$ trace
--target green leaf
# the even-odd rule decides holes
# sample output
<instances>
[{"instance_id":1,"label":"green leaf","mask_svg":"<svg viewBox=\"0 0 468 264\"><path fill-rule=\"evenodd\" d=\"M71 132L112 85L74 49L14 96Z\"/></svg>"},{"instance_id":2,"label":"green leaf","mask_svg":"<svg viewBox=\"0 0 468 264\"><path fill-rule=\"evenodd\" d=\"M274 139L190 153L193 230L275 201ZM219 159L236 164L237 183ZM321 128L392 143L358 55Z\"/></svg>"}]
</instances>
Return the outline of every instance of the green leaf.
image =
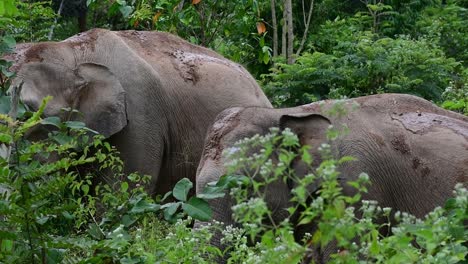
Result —
<instances>
[{"instance_id":1,"label":"green leaf","mask_svg":"<svg viewBox=\"0 0 468 264\"><path fill-rule=\"evenodd\" d=\"M98 240L100 240L104 238L104 236L98 225L94 223L90 224L89 224L87 232L94 238Z\"/></svg>"},{"instance_id":2,"label":"green leaf","mask_svg":"<svg viewBox=\"0 0 468 264\"><path fill-rule=\"evenodd\" d=\"M188 179L186 178L184 178L177 182L174 188L173 189L173 196L180 201L187 201L187 199L188 193L193 186L192 182Z\"/></svg>"},{"instance_id":3,"label":"green leaf","mask_svg":"<svg viewBox=\"0 0 468 264\"><path fill-rule=\"evenodd\" d=\"M15 47L16 43L15 39L11 36L7 36L9 35L3 37L3 43L5 43L6 44L8 48L13 49Z\"/></svg>"},{"instance_id":4,"label":"green leaf","mask_svg":"<svg viewBox=\"0 0 468 264\"><path fill-rule=\"evenodd\" d=\"M72 215L67 211L63 211L62 214L66 219L70 220L74 219L74 216Z\"/></svg>"},{"instance_id":5,"label":"green leaf","mask_svg":"<svg viewBox=\"0 0 468 264\"><path fill-rule=\"evenodd\" d=\"M3 252L11 252L13 250L13 246L14 244L13 240L4 240L2 239L0 247L0 251ZM2 231L0 231L0 232L4 232Z\"/></svg>"},{"instance_id":6,"label":"green leaf","mask_svg":"<svg viewBox=\"0 0 468 264\"><path fill-rule=\"evenodd\" d=\"M301 148L302 153L301 160L307 164L307 165L311 165L313 161L312 155L309 152L310 146L306 145L306 147Z\"/></svg>"},{"instance_id":7,"label":"green leaf","mask_svg":"<svg viewBox=\"0 0 468 264\"><path fill-rule=\"evenodd\" d=\"M212 215L212 211L209 205L205 200L195 197L191 197L190 200L182 205L182 208L187 214L195 219L202 221L207 221L211 219Z\"/></svg>"},{"instance_id":8,"label":"green leaf","mask_svg":"<svg viewBox=\"0 0 468 264\"><path fill-rule=\"evenodd\" d=\"M127 191L129 187L128 183L126 182L122 182L121 185L121 191L123 192L127 192Z\"/></svg>"},{"instance_id":9,"label":"green leaf","mask_svg":"<svg viewBox=\"0 0 468 264\"><path fill-rule=\"evenodd\" d=\"M64 133L58 133L54 135L50 138L52 139L61 145L64 145L70 143L73 139L74 138Z\"/></svg>"},{"instance_id":10,"label":"green leaf","mask_svg":"<svg viewBox=\"0 0 468 264\"><path fill-rule=\"evenodd\" d=\"M147 212L154 212L160 209L162 205L150 203L147 201L143 199L142 199L133 206L129 213L133 214L137 214Z\"/></svg>"},{"instance_id":11,"label":"green leaf","mask_svg":"<svg viewBox=\"0 0 468 264\"><path fill-rule=\"evenodd\" d=\"M90 189L89 185L84 184L84 185L81 186L81 190L83 191L84 195L87 195L89 193L89 189Z\"/></svg>"},{"instance_id":12,"label":"green leaf","mask_svg":"<svg viewBox=\"0 0 468 264\"><path fill-rule=\"evenodd\" d=\"M169 221L174 220L172 219L174 215L177 211L181 204L182 203L178 202L176 203L172 203L166 204L160 207L163 208L164 208L164 218ZM169 205L166 207L164 206Z\"/></svg>"},{"instance_id":13,"label":"green leaf","mask_svg":"<svg viewBox=\"0 0 468 264\"><path fill-rule=\"evenodd\" d=\"M48 250L47 248L46 261L45 263L52 264L57 264L62 263L65 251L64 249L59 249L49 248Z\"/></svg>"},{"instance_id":14,"label":"green leaf","mask_svg":"<svg viewBox=\"0 0 468 264\"><path fill-rule=\"evenodd\" d=\"M38 217L36 218L36 222L41 225L43 225L48 221L50 217L48 216L41 216L43 217Z\"/></svg>"},{"instance_id":15,"label":"green leaf","mask_svg":"<svg viewBox=\"0 0 468 264\"><path fill-rule=\"evenodd\" d=\"M201 194L197 194L198 199L199 198L206 199L211 199L220 198L225 196L225 189L224 187L214 186L206 186Z\"/></svg>"},{"instance_id":16,"label":"green leaf","mask_svg":"<svg viewBox=\"0 0 468 264\"><path fill-rule=\"evenodd\" d=\"M50 125L54 126L58 128L60 128L61 124L61 122L60 118L55 116L50 116L52 117L49 117L42 119L41 124L46 125Z\"/></svg>"},{"instance_id":17,"label":"green leaf","mask_svg":"<svg viewBox=\"0 0 468 264\"><path fill-rule=\"evenodd\" d=\"M11 142L12 142L13 138L11 135L3 133L0 133L0 142L4 143L8 143L7 144Z\"/></svg>"},{"instance_id":18,"label":"green leaf","mask_svg":"<svg viewBox=\"0 0 468 264\"><path fill-rule=\"evenodd\" d=\"M128 18L133 11L133 8L130 6L121 6L119 9L119 10L123 16L124 18Z\"/></svg>"},{"instance_id":19,"label":"green leaf","mask_svg":"<svg viewBox=\"0 0 468 264\"><path fill-rule=\"evenodd\" d=\"M124 226L128 227L137 221L137 218L133 216L129 215L124 215L121 220L121 222Z\"/></svg>"},{"instance_id":20,"label":"green leaf","mask_svg":"<svg viewBox=\"0 0 468 264\"><path fill-rule=\"evenodd\" d=\"M11 97L9 96L0 96L0 114L8 114L10 110L11 101Z\"/></svg>"},{"instance_id":21,"label":"green leaf","mask_svg":"<svg viewBox=\"0 0 468 264\"><path fill-rule=\"evenodd\" d=\"M85 123L78 121L66 121L68 122L64 122L65 126L72 129L82 129L86 127L85 124Z\"/></svg>"},{"instance_id":22,"label":"green leaf","mask_svg":"<svg viewBox=\"0 0 468 264\"><path fill-rule=\"evenodd\" d=\"M120 261L121 264L131 264L144 263L141 258L135 257L124 257L126 258L121 258Z\"/></svg>"},{"instance_id":23,"label":"green leaf","mask_svg":"<svg viewBox=\"0 0 468 264\"><path fill-rule=\"evenodd\" d=\"M161 202L166 200L171 194L172 196L172 191L167 192L163 197L162 196Z\"/></svg>"}]
</instances>

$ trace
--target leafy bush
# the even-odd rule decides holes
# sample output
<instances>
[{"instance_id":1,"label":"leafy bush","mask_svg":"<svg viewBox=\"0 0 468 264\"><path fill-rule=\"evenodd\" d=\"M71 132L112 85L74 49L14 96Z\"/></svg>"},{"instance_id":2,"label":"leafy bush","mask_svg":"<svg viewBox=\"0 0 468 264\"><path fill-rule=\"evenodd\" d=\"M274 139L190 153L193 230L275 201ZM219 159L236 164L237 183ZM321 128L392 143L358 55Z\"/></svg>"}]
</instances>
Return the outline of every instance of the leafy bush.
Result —
<instances>
[{"instance_id":1,"label":"leafy bush","mask_svg":"<svg viewBox=\"0 0 468 264\"><path fill-rule=\"evenodd\" d=\"M325 52L305 53L297 58L295 63L291 65L279 62L271 69L271 73L263 76L264 90L276 106L292 106L308 103L315 100L330 98L352 97L386 92L405 93L417 95L429 100L440 101L442 93L451 81L457 80L461 70L460 63L451 58L447 58L442 50L424 38L416 40L401 36L395 39L389 38L379 38L370 32L360 31L354 26L345 26L343 21L337 20L335 28L332 22L324 26L324 35L317 35L317 49ZM339 32L343 32L338 39L327 40L326 34L334 29Z\"/></svg>"},{"instance_id":2,"label":"leafy bush","mask_svg":"<svg viewBox=\"0 0 468 264\"><path fill-rule=\"evenodd\" d=\"M468 116L468 70L465 70L464 74L464 78L462 78L458 81L454 81L449 84L451 85L447 87L442 96L444 100L441 106L444 108L464 114Z\"/></svg>"},{"instance_id":3,"label":"leafy bush","mask_svg":"<svg viewBox=\"0 0 468 264\"><path fill-rule=\"evenodd\" d=\"M15 40L24 42L43 41L48 40L48 36L55 19L58 16L52 8L52 1L35 1L33 2L17 1L18 11L15 17L8 26L7 32L15 36Z\"/></svg>"},{"instance_id":4,"label":"leafy bush","mask_svg":"<svg viewBox=\"0 0 468 264\"><path fill-rule=\"evenodd\" d=\"M468 9L452 4L447 6L426 8L420 19L416 25L418 29L417 32L430 38L436 43L438 43L445 52L447 56L452 57L464 63L465 66L468 65L468 30L465 24L468 18Z\"/></svg>"}]
</instances>

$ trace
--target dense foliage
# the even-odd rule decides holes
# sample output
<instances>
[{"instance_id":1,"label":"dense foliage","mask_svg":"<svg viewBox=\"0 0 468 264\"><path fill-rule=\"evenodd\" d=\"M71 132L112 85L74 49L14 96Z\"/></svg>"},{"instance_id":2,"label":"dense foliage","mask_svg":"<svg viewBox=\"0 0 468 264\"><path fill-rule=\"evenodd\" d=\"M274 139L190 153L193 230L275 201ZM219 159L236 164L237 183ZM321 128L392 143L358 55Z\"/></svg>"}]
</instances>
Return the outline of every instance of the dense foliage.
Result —
<instances>
[{"instance_id":1,"label":"dense foliage","mask_svg":"<svg viewBox=\"0 0 468 264\"><path fill-rule=\"evenodd\" d=\"M312 163L306 146L300 146L297 137L289 131L272 130L270 134L243 140L225 154L229 173L210 185L200 197L187 196L193 184L186 179L179 181L171 192L162 197L149 197L143 190L148 178L137 174L125 174L116 150L82 123L41 116L48 97L36 113L18 101L18 87L10 87L14 74L8 70L11 63L0 58L0 263L213 263L223 258L230 263L295 263L311 261L314 250L321 250L338 241L339 250L331 255L330 263L463 263L467 257L468 191L459 184L444 208L437 208L423 219L381 207L373 201L358 202L370 183L365 173L358 181L348 183L359 192L356 196L346 197L338 183L336 166L353 158L333 159L326 144L322 146L323 163L304 178L297 178L289 165L292 160L301 159L308 164ZM207 0L29 0L1 0L0 5L0 57L14 47L15 42L33 42L64 39L87 28L100 27L116 30L128 29L169 31L197 44L207 46L244 65L258 78L275 106L292 106L322 99L349 97L386 92L410 93L432 100L448 109L468 114L468 69L467 0L345 0L290 1L243 0L235 1ZM297 237L293 230L298 226L290 216L279 222L272 221L272 211L267 206L263 189L274 180L294 181L293 198L294 205L287 209L290 214L300 214L299 225L315 224L317 231ZM226 190L235 198L234 217L242 226L225 228L218 222L192 230L193 220L205 221L210 219L211 211L206 200L225 195ZM306 199L307 185L316 180L322 181L321 189L312 201ZM223 250L210 244L213 234L223 234ZM273 36L293 33L292 47ZM381 229L392 230L392 236L381 236ZM49 131L41 137L34 137L43 127ZM380 219L389 219L395 213L393 225ZM288 22L286 14L289 9L294 19ZM329 133L331 141L337 133ZM252 148L260 151L252 154Z\"/></svg>"}]
</instances>

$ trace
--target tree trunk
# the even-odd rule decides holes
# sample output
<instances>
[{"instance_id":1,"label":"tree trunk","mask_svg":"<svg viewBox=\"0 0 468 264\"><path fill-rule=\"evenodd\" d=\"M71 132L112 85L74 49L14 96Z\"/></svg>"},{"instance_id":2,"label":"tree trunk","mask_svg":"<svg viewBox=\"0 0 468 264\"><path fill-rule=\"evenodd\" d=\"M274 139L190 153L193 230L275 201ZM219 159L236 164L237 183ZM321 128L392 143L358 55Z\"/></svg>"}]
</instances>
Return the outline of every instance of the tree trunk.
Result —
<instances>
[{"instance_id":1,"label":"tree trunk","mask_svg":"<svg viewBox=\"0 0 468 264\"><path fill-rule=\"evenodd\" d=\"M299 56L304 46L305 42L306 41L309 28L310 24L311 17L313 12L314 0L311 0L311 2L307 18L307 23L306 21L304 33L301 41L300 46L296 53L296 56Z\"/></svg>"},{"instance_id":2,"label":"tree trunk","mask_svg":"<svg viewBox=\"0 0 468 264\"><path fill-rule=\"evenodd\" d=\"M278 31L277 24L276 11L276 7L275 0L271 0L271 9L272 17L273 35L273 55L274 57L278 56Z\"/></svg>"},{"instance_id":3,"label":"tree trunk","mask_svg":"<svg viewBox=\"0 0 468 264\"><path fill-rule=\"evenodd\" d=\"M86 8L79 14L77 20L78 18L78 23L79 31L82 32L86 31L87 29L87 8Z\"/></svg>"},{"instance_id":4,"label":"tree trunk","mask_svg":"<svg viewBox=\"0 0 468 264\"><path fill-rule=\"evenodd\" d=\"M287 18L286 5L286 1L288 0L283 0L283 16L282 35L282 51L281 55L284 56L285 59L287 59Z\"/></svg>"},{"instance_id":5,"label":"tree trunk","mask_svg":"<svg viewBox=\"0 0 468 264\"><path fill-rule=\"evenodd\" d=\"M294 39L293 28L292 7L292 1L290 0L286 0L286 4L287 8L286 7L287 13L287 32L288 30L287 39L287 43L288 41L287 48L287 63L290 64L294 63L293 52L293 44Z\"/></svg>"}]
</instances>

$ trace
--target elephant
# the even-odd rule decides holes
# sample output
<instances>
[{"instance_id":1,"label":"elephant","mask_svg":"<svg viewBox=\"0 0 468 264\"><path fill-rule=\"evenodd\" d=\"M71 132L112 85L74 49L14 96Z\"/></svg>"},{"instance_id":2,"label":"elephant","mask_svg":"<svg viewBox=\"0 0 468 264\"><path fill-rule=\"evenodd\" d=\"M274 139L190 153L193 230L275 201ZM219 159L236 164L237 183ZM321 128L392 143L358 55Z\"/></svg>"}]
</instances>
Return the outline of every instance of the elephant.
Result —
<instances>
[{"instance_id":1,"label":"elephant","mask_svg":"<svg viewBox=\"0 0 468 264\"><path fill-rule=\"evenodd\" d=\"M218 181L226 172L227 156L222 154L226 150L234 151L231 147L240 140L257 134L266 135L271 127L288 128L297 135L301 144L311 146L309 151L313 157L319 156L317 148L323 143L329 142L333 158L351 156L357 159L339 166L339 183L345 195L355 195L355 190L347 185L346 181L355 181L362 172L368 173L371 183L367 192L362 195L363 200L375 200L383 207L388 207L422 217L436 207L443 205L446 200L453 195L454 186L458 183L466 185L468 177L468 117L438 107L430 102L416 96L400 94L379 94L340 101L341 107L346 110L346 114L340 115L332 114L332 110L337 104L337 100L327 100L291 108L273 109L254 107L238 107L227 109L219 115L207 135L205 146L196 175L196 193L201 194L208 183ZM280 180L266 187L266 203L272 211L275 222L285 218L288 214L285 209L291 205L291 184ZM237 225L233 219L231 207L235 204L229 195L209 201L213 214L213 219L228 225ZM330 125L336 128L344 124L348 127L348 133L341 135L334 141L327 141L326 132ZM294 160L291 165L299 178L308 172L303 162ZM308 232L314 228L309 226L309 231L297 225L295 232ZM315 259L316 263L321 263L327 260L327 254L323 254L321 259ZM220 234L216 234L212 244L219 245ZM336 252L336 248L328 248L323 252ZM316 185L308 194L313 195L313 189L320 188ZM197 222L196 228L205 224L201 222Z\"/></svg>"},{"instance_id":2,"label":"elephant","mask_svg":"<svg viewBox=\"0 0 468 264\"><path fill-rule=\"evenodd\" d=\"M117 147L125 166L125 172L136 172L152 176L146 190L151 194L163 194L171 190L177 181L185 177L195 181L196 167L201 156L205 134L217 114L227 108L238 106L272 107L270 103L252 76L240 65L230 61L213 51L187 42L172 34L153 31L111 31L103 29L95 29L76 35L60 42L51 42L18 44L14 52L6 58L14 61L11 70L16 72L15 84L23 83L20 98L30 109L37 109L44 97L49 95L54 96L44 111L44 116L61 116L61 108L72 108L80 111L87 126L105 136L109 143Z\"/></svg>"}]
</instances>

